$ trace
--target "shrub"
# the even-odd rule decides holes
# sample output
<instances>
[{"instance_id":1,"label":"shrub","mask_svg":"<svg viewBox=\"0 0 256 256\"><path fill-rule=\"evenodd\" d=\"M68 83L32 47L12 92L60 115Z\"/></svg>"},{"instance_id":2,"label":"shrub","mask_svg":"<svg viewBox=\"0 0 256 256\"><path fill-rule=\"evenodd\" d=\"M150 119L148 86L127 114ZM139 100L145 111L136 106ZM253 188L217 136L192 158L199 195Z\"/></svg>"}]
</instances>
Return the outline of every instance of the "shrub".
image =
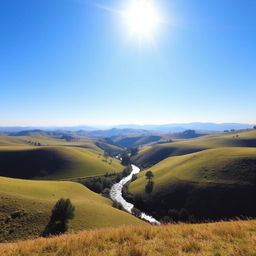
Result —
<instances>
[{"instance_id":1,"label":"shrub","mask_svg":"<svg viewBox=\"0 0 256 256\"><path fill-rule=\"evenodd\" d=\"M165 216L161 218L161 223L167 223L171 222L171 220L169 216Z\"/></svg>"},{"instance_id":2,"label":"shrub","mask_svg":"<svg viewBox=\"0 0 256 256\"><path fill-rule=\"evenodd\" d=\"M139 218L140 216L141 218L141 211L138 209L134 207L133 206L132 213L133 215Z\"/></svg>"},{"instance_id":3,"label":"shrub","mask_svg":"<svg viewBox=\"0 0 256 256\"><path fill-rule=\"evenodd\" d=\"M113 201L112 207L113 206L115 208L116 208L120 210L124 210L124 209L121 203L117 202L118 201Z\"/></svg>"},{"instance_id":4,"label":"shrub","mask_svg":"<svg viewBox=\"0 0 256 256\"><path fill-rule=\"evenodd\" d=\"M132 182L136 180L138 179L136 178L138 178L136 174L133 174L131 181Z\"/></svg>"}]
</instances>

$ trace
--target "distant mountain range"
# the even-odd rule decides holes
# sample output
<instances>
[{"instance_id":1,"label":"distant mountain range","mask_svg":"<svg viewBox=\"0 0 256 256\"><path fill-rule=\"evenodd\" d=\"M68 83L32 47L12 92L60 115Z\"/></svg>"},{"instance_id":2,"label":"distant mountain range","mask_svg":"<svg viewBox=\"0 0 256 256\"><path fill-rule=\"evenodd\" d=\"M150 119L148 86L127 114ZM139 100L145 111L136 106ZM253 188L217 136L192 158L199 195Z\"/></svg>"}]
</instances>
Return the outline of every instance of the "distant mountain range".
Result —
<instances>
[{"instance_id":1,"label":"distant mountain range","mask_svg":"<svg viewBox=\"0 0 256 256\"><path fill-rule=\"evenodd\" d=\"M134 124L128 125L122 125L116 126L117 128L122 129L126 128L135 129L141 129L153 131L166 132L181 132L190 129L200 131L221 131L234 129L236 130L245 129L249 129L253 128L254 125L250 124L236 123L211 123L195 122L193 123L187 123L173 124L153 125L132 125Z\"/></svg>"},{"instance_id":2,"label":"distant mountain range","mask_svg":"<svg viewBox=\"0 0 256 256\"><path fill-rule=\"evenodd\" d=\"M107 137L123 135L128 134L138 134L161 133L173 133L182 132L189 129L204 132L209 132L229 130L233 129L237 130L246 129L251 129L254 125L250 124L234 123L204 123L196 122L194 123L173 124L155 125L138 125L134 124L128 125L120 125L113 127L106 128L100 127L83 126L65 127L4 127L0 127L0 133L14 136L37 135L53 135L69 134L73 133L80 136L101 137Z\"/></svg>"}]
</instances>

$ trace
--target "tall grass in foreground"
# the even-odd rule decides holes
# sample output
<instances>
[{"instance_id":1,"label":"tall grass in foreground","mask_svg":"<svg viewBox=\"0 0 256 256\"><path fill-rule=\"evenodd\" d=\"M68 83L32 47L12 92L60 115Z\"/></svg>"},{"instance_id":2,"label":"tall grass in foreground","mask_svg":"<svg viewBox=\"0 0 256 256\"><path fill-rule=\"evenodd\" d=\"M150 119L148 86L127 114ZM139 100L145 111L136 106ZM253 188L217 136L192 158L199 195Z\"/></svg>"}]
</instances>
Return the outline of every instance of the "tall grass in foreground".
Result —
<instances>
[{"instance_id":1,"label":"tall grass in foreground","mask_svg":"<svg viewBox=\"0 0 256 256\"><path fill-rule=\"evenodd\" d=\"M256 256L256 220L248 221L222 222L206 224L174 224L163 226L135 226L87 231L76 234L68 234L57 237L49 238L45 239L43 238L21 242L4 244L0 244L0 256L14 256L18 255L27 256L45 255L50 256L93 256L97 255L116 256L144 256L171 255L175 256L192 255L215 256Z\"/></svg>"}]
</instances>

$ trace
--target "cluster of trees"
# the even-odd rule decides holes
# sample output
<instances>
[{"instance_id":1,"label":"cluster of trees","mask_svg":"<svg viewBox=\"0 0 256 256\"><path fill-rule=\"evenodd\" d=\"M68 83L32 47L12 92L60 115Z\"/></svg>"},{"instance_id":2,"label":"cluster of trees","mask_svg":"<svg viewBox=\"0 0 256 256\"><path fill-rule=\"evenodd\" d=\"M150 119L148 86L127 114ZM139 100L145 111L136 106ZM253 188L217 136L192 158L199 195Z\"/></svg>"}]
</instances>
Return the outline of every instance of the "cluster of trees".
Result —
<instances>
[{"instance_id":1,"label":"cluster of trees","mask_svg":"<svg viewBox=\"0 0 256 256\"><path fill-rule=\"evenodd\" d=\"M131 158L132 157L138 154L139 150L139 148L137 147L133 147L135 148L131 148L129 149L130 153Z\"/></svg>"},{"instance_id":2,"label":"cluster of trees","mask_svg":"<svg viewBox=\"0 0 256 256\"><path fill-rule=\"evenodd\" d=\"M125 166L127 166L131 164L131 160L129 154L127 153L123 153L121 156L121 164Z\"/></svg>"},{"instance_id":3,"label":"cluster of trees","mask_svg":"<svg viewBox=\"0 0 256 256\"><path fill-rule=\"evenodd\" d=\"M92 177L85 178L77 180L76 181L82 184L87 187L91 190L97 193L101 193L104 196L109 197L109 193L110 189L113 184L118 182L124 177L128 176L131 172L132 171L131 166L127 166L121 173L105 174L104 176Z\"/></svg>"},{"instance_id":4,"label":"cluster of trees","mask_svg":"<svg viewBox=\"0 0 256 256\"><path fill-rule=\"evenodd\" d=\"M225 133L233 132L237 131L234 129L230 129L232 130L224 130Z\"/></svg>"},{"instance_id":5,"label":"cluster of trees","mask_svg":"<svg viewBox=\"0 0 256 256\"><path fill-rule=\"evenodd\" d=\"M68 221L74 218L74 214L75 208L72 204L70 200L71 199L66 199L60 198L55 205L52 210L52 214L50 220L45 229L42 235L45 237L52 235L58 235L64 233L68 230Z\"/></svg>"},{"instance_id":6,"label":"cluster of trees","mask_svg":"<svg viewBox=\"0 0 256 256\"><path fill-rule=\"evenodd\" d=\"M153 171L147 171L145 175L147 180L148 180L148 181L145 187L145 192L149 194L150 193L153 191L154 183L152 180L154 176L152 172Z\"/></svg>"},{"instance_id":7,"label":"cluster of trees","mask_svg":"<svg viewBox=\"0 0 256 256\"><path fill-rule=\"evenodd\" d=\"M118 201L113 201L112 205L115 209L116 208L120 210L124 210L124 209L121 203L117 202Z\"/></svg>"},{"instance_id":8,"label":"cluster of trees","mask_svg":"<svg viewBox=\"0 0 256 256\"><path fill-rule=\"evenodd\" d=\"M39 142L33 141L27 141L28 144L36 146L41 146L43 145Z\"/></svg>"}]
</instances>

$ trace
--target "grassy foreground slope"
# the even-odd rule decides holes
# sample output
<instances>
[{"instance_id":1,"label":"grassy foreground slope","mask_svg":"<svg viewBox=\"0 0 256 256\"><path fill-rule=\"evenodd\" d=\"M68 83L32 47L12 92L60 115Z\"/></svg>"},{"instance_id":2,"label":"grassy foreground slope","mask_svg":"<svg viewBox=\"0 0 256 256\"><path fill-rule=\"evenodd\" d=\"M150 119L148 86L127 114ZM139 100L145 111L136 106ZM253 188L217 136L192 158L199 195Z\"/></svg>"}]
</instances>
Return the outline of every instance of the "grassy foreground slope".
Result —
<instances>
[{"instance_id":1,"label":"grassy foreground slope","mask_svg":"<svg viewBox=\"0 0 256 256\"><path fill-rule=\"evenodd\" d=\"M140 173L137 180L133 182L129 185L129 191L135 195L139 196L142 202L138 207L148 209L159 217L168 216L168 210L173 208L177 209L186 208L194 215L200 218L208 218L212 219L237 216L241 215L252 216L256 216L255 193L256 195L256 148L232 148L224 148L212 149L190 154L168 158L146 170L151 170L154 175L154 188L152 193L148 194L145 191L145 186L147 182L144 171Z\"/></svg>"},{"instance_id":2,"label":"grassy foreground slope","mask_svg":"<svg viewBox=\"0 0 256 256\"><path fill-rule=\"evenodd\" d=\"M64 179L97 175L101 175L107 173L120 172L123 168L118 160L112 158L107 161L103 158L101 151L97 151L86 148L58 146L45 147L24 148L8 147L0 148L0 176L3 176L17 178L27 178Z\"/></svg>"},{"instance_id":3,"label":"grassy foreground slope","mask_svg":"<svg viewBox=\"0 0 256 256\"><path fill-rule=\"evenodd\" d=\"M208 149L211 149L223 147L256 147L256 130L252 130L250 131L218 135L210 135L192 139L181 140L177 140L171 143L159 144L151 146L145 146L136 157L133 158L133 161L137 163L140 167L146 168L151 166L170 156L177 156L197 152Z\"/></svg>"},{"instance_id":4,"label":"grassy foreground slope","mask_svg":"<svg viewBox=\"0 0 256 256\"><path fill-rule=\"evenodd\" d=\"M0 241L8 240L23 239L30 237L35 237L41 234L49 219L51 212L53 206L59 198L70 198L75 207L75 218L70 222L70 230L79 230L103 227L114 227L122 225L139 224L145 223L129 214L112 207L112 201L97 194L91 191L82 185L76 183L64 181L37 181L13 179L0 177Z\"/></svg>"},{"instance_id":5,"label":"grassy foreground slope","mask_svg":"<svg viewBox=\"0 0 256 256\"><path fill-rule=\"evenodd\" d=\"M92 256L104 255L109 256L160 256L164 255L175 256L193 256L197 255L212 256L256 256L256 221L236 221L234 222L225 222L206 224L183 224L160 226L134 227L122 227L114 229L107 229L88 231L76 234L65 235L57 237L45 239L42 238L23 242L4 244L0 244L0 255L11 256L26 255L40 256L38 255L56 256L58 255L65 256L85 255Z\"/></svg>"}]
</instances>

